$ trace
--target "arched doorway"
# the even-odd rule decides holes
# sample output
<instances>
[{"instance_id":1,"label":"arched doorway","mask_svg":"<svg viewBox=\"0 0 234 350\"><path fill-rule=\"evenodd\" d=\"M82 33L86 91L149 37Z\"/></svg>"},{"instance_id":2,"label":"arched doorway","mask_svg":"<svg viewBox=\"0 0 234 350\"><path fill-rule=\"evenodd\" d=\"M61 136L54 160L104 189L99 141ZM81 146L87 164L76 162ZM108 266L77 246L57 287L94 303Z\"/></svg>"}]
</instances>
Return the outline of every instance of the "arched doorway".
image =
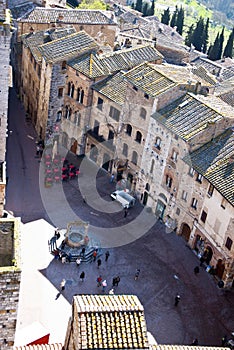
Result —
<instances>
[{"instance_id":1,"label":"arched doorway","mask_svg":"<svg viewBox=\"0 0 234 350\"><path fill-rule=\"evenodd\" d=\"M74 153L75 155L77 151L77 144L78 146L77 140L73 139L72 139L70 151Z\"/></svg>"},{"instance_id":2,"label":"arched doorway","mask_svg":"<svg viewBox=\"0 0 234 350\"><path fill-rule=\"evenodd\" d=\"M209 265L212 258L213 254L212 248L209 246L207 246L204 251L203 257L205 262L208 264L206 265Z\"/></svg>"},{"instance_id":3,"label":"arched doorway","mask_svg":"<svg viewBox=\"0 0 234 350\"><path fill-rule=\"evenodd\" d=\"M109 154L105 153L104 152L103 161L102 168L106 170L107 172L109 169L110 162L110 158Z\"/></svg>"},{"instance_id":4,"label":"arched doorway","mask_svg":"<svg viewBox=\"0 0 234 350\"><path fill-rule=\"evenodd\" d=\"M182 223L181 228L181 235L188 243L190 236L191 230L188 224L184 223Z\"/></svg>"},{"instance_id":5,"label":"arched doorway","mask_svg":"<svg viewBox=\"0 0 234 350\"><path fill-rule=\"evenodd\" d=\"M222 260L223 259L219 259L216 265L216 275L221 279L222 279L225 267L225 265Z\"/></svg>"},{"instance_id":6,"label":"arched doorway","mask_svg":"<svg viewBox=\"0 0 234 350\"><path fill-rule=\"evenodd\" d=\"M143 205L146 205L147 204L148 196L149 195L148 192L145 191L143 197Z\"/></svg>"},{"instance_id":7,"label":"arched doorway","mask_svg":"<svg viewBox=\"0 0 234 350\"><path fill-rule=\"evenodd\" d=\"M166 205L159 199L158 199L156 208L155 213L155 214L159 219L163 219L164 214L166 207Z\"/></svg>"}]
</instances>

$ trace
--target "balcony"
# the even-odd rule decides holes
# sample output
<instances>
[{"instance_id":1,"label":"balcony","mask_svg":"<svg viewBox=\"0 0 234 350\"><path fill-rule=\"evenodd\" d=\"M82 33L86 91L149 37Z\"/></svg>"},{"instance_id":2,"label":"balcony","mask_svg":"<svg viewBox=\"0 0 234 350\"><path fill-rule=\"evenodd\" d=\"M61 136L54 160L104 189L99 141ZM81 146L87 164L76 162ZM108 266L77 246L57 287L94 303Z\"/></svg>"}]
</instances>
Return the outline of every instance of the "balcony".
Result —
<instances>
[{"instance_id":1,"label":"balcony","mask_svg":"<svg viewBox=\"0 0 234 350\"><path fill-rule=\"evenodd\" d=\"M87 133L87 135L94 139L100 144L101 144L105 147L107 148L113 152L115 152L115 148L117 148L113 144L111 140L107 140L102 136L104 135L100 135L93 131L94 130L89 130Z\"/></svg>"}]
</instances>

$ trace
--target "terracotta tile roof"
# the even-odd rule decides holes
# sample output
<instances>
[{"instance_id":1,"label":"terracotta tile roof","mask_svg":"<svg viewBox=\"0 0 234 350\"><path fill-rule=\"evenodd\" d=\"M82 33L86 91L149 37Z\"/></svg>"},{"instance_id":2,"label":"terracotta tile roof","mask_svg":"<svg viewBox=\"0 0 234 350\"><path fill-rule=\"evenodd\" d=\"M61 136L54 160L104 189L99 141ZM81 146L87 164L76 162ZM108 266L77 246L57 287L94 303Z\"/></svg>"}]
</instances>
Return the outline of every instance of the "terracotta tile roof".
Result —
<instances>
[{"instance_id":1,"label":"terracotta tile roof","mask_svg":"<svg viewBox=\"0 0 234 350\"><path fill-rule=\"evenodd\" d=\"M143 63L125 74L125 78L132 84L138 88L142 90L147 94L153 98L171 88L177 84L173 80L169 78L164 74L161 73L158 69L158 65L152 65L148 63Z\"/></svg>"},{"instance_id":2,"label":"terracotta tile roof","mask_svg":"<svg viewBox=\"0 0 234 350\"><path fill-rule=\"evenodd\" d=\"M14 347L13 350L62 350L63 348L63 344L61 343L56 343L52 344L37 344L33 345L17 346Z\"/></svg>"},{"instance_id":3,"label":"terracotta tile roof","mask_svg":"<svg viewBox=\"0 0 234 350\"><path fill-rule=\"evenodd\" d=\"M184 157L184 161L190 165L207 179L234 207L234 129L228 129L222 134L212 140L193 152Z\"/></svg>"},{"instance_id":4,"label":"terracotta tile roof","mask_svg":"<svg viewBox=\"0 0 234 350\"><path fill-rule=\"evenodd\" d=\"M207 128L209 124L220 120L224 117L225 113L221 114L222 106L226 105L221 103L220 104L220 113L215 109L211 107L213 101L214 107L216 102L214 96L211 100L203 98L199 95L199 96L189 93L184 96L178 99L170 104L164 108L156 112L153 117L172 131L186 141L190 141L193 137L203 130ZM219 98L219 102L223 102Z\"/></svg>"},{"instance_id":5,"label":"terracotta tile roof","mask_svg":"<svg viewBox=\"0 0 234 350\"><path fill-rule=\"evenodd\" d=\"M175 82L183 84L187 84L189 80L195 83L199 80L202 84L208 86L208 85L212 85L216 83L216 79L212 76L204 69L201 67L197 68L197 67L184 66L180 66L171 64L161 64L156 67L157 71L161 72L161 73L166 75Z\"/></svg>"},{"instance_id":6,"label":"terracotta tile roof","mask_svg":"<svg viewBox=\"0 0 234 350\"><path fill-rule=\"evenodd\" d=\"M198 346L180 345L165 345L161 344L159 345L153 345L149 348L152 350L228 350L229 348L218 347L210 346L202 346L196 345Z\"/></svg>"},{"instance_id":7,"label":"terracotta tile roof","mask_svg":"<svg viewBox=\"0 0 234 350\"><path fill-rule=\"evenodd\" d=\"M76 24L74 23L83 24L116 24L112 18L108 17L108 12L97 10L83 10L69 9L47 8L42 8L38 7L34 9L29 13L27 13L19 19L20 22L41 23L53 23L60 22L70 24Z\"/></svg>"},{"instance_id":8,"label":"terracotta tile roof","mask_svg":"<svg viewBox=\"0 0 234 350\"><path fill-rule=\"evenodd\" d=\"M92 86L94 90L98 91L98 92L120 105L123 105L125 101L126 95L127 83L124 77L123 73L117 73L117 74L110 76L103 80L98 82Z\"/></svg>"},{"instance_id":9,"label":"terracotta tile roof","mask_svg":"<svg viewBox=\"0 0 234 350\"><path fill-rule=\"evenodd\" d=\"M117 51L107 55L103 56L99 56L95 54L88 55L72 59L67 64L88 77L93 78L108 75L112 73L116 72L120 70L127 70L143 62L147 61L151 62L162 58L162 56L156 49L149 45L140 46L133 48Z\"/></svg>"},{"instance_id":10,"label":"terracotta tile roof","mask_svg":"<svg viewBox=\"0 0 234 350\"><path fill-rule=\"evenodd\" d=\"M93 38L83 31L75 33L65 37L50 42L43 45L38 48L41 54L45 60L52 62L56 62L56 61L68 59L86 52L88 51L97 50L98 46Z\"/></svg>"},{"instance_id":11,"label":"terracotta tile roof","mask_svg":"<svg viewBox=\"0 0 234 350\"><path fill-rule=\"evenodd\" d=\"M149 349L147 334L146 324L143 307L136 296L130 295L81 295L77 296L74 296L74 317L76 321L73 325L73 329L77 334L78 348L81 349L138 349Z\"/></svg>"},{"instance_id":12,"label":"terracotta tile roof","mask_svg":"<svg viewBox=\"0 0 234 350\"><path fill-rule=\"evenodd\" d=\"M218 75L220 72L222 68L221 65L215 62L203 57L197 57L193 62L193 64L197 66L201 66L207 70L209 72L214 75ZM218 74L213 72L216 71L218 72Z\"/></svg>"},{"instance_id":13,"label":"terracotta tile roof","mask_svg":"<svg viewBox=\"0 0 234 350\"><path fill-rule=\"evenodd\" d=\"M21 37L22 41L26 47L28 47L32 53L36 61L41 61L41 54L38 47L45 43L55 40L76 32L75 28L68 26L69 27L65 27L57 29L51 29L44 31L40 31L32 33L22 35Z\"/></svg>"}]
</instances>

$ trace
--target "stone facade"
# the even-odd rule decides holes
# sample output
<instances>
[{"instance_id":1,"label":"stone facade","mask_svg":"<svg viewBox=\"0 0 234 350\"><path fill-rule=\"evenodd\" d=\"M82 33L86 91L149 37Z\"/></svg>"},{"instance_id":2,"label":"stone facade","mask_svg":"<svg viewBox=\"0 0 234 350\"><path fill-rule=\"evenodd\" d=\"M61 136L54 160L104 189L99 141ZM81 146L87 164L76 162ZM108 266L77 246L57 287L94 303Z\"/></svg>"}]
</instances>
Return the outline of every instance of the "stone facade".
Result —
<instances>
[{"instance_id":1,"label":"stone facade","mask_svg":"<svg viewBox=\"0 0 234 350\"><path fill-rule=\"evenodd\" d=\"M1 237L0 244L0 343L1 349L11 349L14 344L14 340L17 316L18 303L19 299L19 294L21 274L20 268L21 264L20 253L20 220L7 218L0 220L0 233Z\"/></svg>"}]
</instances>

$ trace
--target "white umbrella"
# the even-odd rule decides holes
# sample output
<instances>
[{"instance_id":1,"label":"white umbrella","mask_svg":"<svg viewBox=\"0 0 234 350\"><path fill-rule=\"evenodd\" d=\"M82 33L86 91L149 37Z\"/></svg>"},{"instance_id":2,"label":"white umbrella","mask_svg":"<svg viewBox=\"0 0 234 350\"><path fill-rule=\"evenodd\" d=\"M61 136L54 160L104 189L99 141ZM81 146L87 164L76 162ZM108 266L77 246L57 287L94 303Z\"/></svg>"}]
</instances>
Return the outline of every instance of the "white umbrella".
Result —
<instances>
[{"instance_id":1,"label":"white umbrella","mask_svg":"<svg viewBox=\"0 0 234 350\"><path fill-rule=\"evenodd\" d=\"M58 145L57 140L56 140L53 145L52 152L52 159L53 161L55 157L58 153Z\"/></svg>"}]
</instances>

